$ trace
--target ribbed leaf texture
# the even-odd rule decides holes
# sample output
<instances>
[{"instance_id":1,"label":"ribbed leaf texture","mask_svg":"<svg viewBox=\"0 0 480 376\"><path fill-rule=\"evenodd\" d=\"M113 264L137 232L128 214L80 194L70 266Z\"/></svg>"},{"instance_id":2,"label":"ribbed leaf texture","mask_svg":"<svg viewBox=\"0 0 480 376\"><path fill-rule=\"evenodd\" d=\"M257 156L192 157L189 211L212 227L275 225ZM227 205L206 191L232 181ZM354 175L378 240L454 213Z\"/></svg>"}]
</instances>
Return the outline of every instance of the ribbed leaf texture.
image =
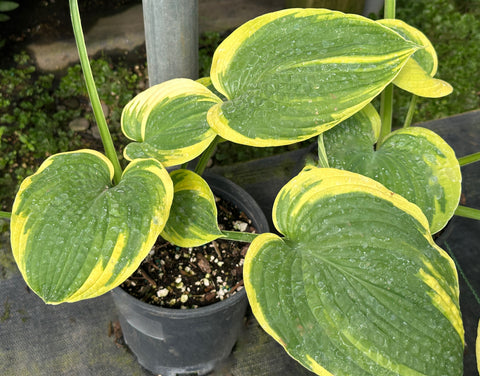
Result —
<instances>
[{"instance_id":1,"label":"ribbed leaf texture","mask_svg":"<svg viewBox=\"0 0 480 376\"><path fill-rule=\"evenodd\" d=\"M431 234L441 230L452 217L459 203L461 192L461 173L459 163L453 150L440 136L428 129L419 127L410 127L397 130L388 135L380 146L376 146L380 121L378 115L371 105L322 135L323 143L330 167L343 169L364 175L378 181L393 191L419 206L429 221Z\"/></svg>"},{"instance_id":2,"label":"ribbed leaf texture","mask_svg":"<svg viewBox=\"0 0 480 376\"><path fill-rule=\"evenodd\" d=\"M143 159L132 162L125 170L118 185L112 186L113 168L109 160L100 153L90 150L57 154L47 159L36 173L23 181L14 203L11 221L11 245L16 262L28 286L47 303L55 304L91 298L102 294L116 287L132 274L150 250L166 223L173 196L173 185L167 171L154 159Z\"/></svg>"},{"instance_id":3,"label":"ribbed leaf texture","mask_svg":"<svg viewBox=\"0 0 480 376\"><path fill-rule=\"evenodd\" d=\"M460 312L457 274L452 259L432 241L426 218L418 207L373 180L355 173L335 169L314 167L302 172L288 183L279 193L274 204L274 224L283 237L272 234L263 234L252 242L245 261L244 277L247 294L254 314L262 327L278 341L294 358L318 375L352 376L413 375L462 375L464 335Z\"/></svg>"},{"instance_id":4,"label":"ribbed leaf texture","mask_svg":"<svg viewBox=\"0 0 480 376\"><path fill-rule=\"evenodd\" d=\"M321 9L288 9L263 15L248 22L237 29L217 48L212 61L211 77L214 87L229 100L213 106L208 113L208 123L223 138L239 143L255 146L272 146L290 144L317 135L357 112L373 99L395 78L412 54L420 47L379 23L360 16Z\"/></svg>"}]
</instances>

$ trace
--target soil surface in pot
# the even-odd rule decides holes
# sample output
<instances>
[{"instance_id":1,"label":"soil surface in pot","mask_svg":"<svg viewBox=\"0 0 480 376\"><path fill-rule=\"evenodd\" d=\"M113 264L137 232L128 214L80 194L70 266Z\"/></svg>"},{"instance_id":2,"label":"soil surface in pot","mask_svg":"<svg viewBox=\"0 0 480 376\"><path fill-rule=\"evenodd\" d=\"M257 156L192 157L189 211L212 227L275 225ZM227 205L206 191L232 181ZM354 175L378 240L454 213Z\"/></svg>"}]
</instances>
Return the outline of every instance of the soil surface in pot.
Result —
<instances>
[{"instance_id":1,"label":"soil surface in pot","mask_svg":"<svg viewBox=\"0 0 480 376\"><path fill-rule=\"evenodd\" d=\"M243 288L243 262L250 243L245 243L219 239L199 247L183 248L173 245L159 237L151 251L134 274L121 285L122 289L143 302L168 308L195 308L205 306L222 300L232 295ZM233 230L247 232L256 232L249 218L234 205L216 196L218 225L221 230Z\"/></svg>"}]
</instances>

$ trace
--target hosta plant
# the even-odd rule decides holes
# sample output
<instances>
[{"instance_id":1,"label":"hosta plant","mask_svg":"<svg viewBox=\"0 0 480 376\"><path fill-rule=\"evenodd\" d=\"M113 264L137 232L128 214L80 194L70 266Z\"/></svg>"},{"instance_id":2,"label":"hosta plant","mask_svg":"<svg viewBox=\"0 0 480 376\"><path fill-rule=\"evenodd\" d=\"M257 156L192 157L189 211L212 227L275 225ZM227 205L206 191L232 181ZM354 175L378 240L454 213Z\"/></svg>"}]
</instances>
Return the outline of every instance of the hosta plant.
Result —
<instances>
[{"instance_id":1,"label":"hosta plant","mask_svg":"<svg viewBox=\"0 0 480 376\"><path fill-rule=\"evenodd\" d=\"M453 91L449 84L436 78L437 56L428 39L418 30L390 16L395 2L387 2L387 19L377 21L323 9L289 9L263 15L239 27L216 49L209 77L197 81L179 78L151 87L133 98L122 111L122 130L131 141L123 152L129 165L122 171L106 127L86 56L75 0L71 0L74 28L91 99L105 145L106 155L86 149L52 156L20 186L11 215L11 243L16 262L28 286L47 303L55 304L95 297L119 285L134 272L159 235L180 246L196 246L220 237L252 242L245 259L244 280L251 307L259 323L294 358L318 375L461 375L464 340L456 267L446 252L437 246L431 236L442 229L454 214L470 212L458 206L461 187L460 164L449 145L432 131L415 126L391 131L392 86L396 86L417 96L442 97ZM217 142L232 142L258 147L286 145L309 139L318 140L318 162L310 164L282 188L275 200L272 214L277 233L245 234L221 231L216 224L214 198L201 173ZM168 173L166 167L184 165L199 157L195 172L182 168ZM380 95L380 115L370 102Z\"/></svg>"}]
</instances>

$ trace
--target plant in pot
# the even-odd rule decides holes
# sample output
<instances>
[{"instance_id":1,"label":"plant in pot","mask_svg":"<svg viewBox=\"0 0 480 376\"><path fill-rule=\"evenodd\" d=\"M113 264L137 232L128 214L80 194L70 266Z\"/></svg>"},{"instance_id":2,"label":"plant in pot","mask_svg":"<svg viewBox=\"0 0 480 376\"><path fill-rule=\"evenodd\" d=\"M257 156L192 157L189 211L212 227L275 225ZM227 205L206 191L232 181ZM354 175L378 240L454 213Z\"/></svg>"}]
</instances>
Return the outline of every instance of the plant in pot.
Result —
<instances>
[{"instance_id":1,"label":"plant in pot","mask_svg":"<svg viewBox=\"0 0 480 376\"><path fill-rule=\"evenodd\" d=\"M129 163L123 173L108 136L83 47L79 48L92 101L108 155L86 150L50 156L35 174L24 181L16 197L11 218L11 244L17 264L29 287L48 303L56 304L95 297L121 285L138 267L160 235L178 246L204 243L219 237L250 241L243 272L248 299L258 323L300 363L319 375L461 375L464 344L456 268L449 256L433 242L432 234L441 230L455 213L479 218L476 211L458 207L461 187L460 165L449 145L431 131L410 126L391 132L392 84L419 96L441 97L453 90L446 82L436 79L437 59L432 45L420 31L394 18L394 1L386 1L386 20L373 21L359 16L321 9L289 9L263 15L242 25L220 45L214 55L210 78L198 81L175 79L147 89L126 105L122 117L122 130L132 140L123 153ZM278 233L249 234L212 230L211 191L200 176L215 145L226 140L257 147L286 145L313 138L318 139L318 162L310 164L279 191L271 214ZM195 173L184 169L169 174L165 167L189 162L201 154ZM82 46L75 1L71 0L74 28ZM381 94L380 116L370 102ZM204 225L205 212L211 220Z\"/></svg>"}]
</instances>

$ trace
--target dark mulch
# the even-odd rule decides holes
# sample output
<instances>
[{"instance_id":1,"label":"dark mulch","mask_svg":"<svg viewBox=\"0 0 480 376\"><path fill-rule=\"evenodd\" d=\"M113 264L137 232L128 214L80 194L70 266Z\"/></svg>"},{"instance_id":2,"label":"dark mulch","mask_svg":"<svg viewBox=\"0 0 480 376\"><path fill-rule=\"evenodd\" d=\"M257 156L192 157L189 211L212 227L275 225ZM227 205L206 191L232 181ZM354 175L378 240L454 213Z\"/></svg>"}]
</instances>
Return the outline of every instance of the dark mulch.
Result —
<instances>
[{"instance_id":1,"label":"dark mulch","mask_svg":"<svg viewBox=\"0 0 480 376\"><path fill-rule=\"evenodd\" d=\"M194 308L208 305L222 300L243 288L243 261L249 244L219 239L200 247L188 248L177 247L159 237L151 252L145 259L137 270L121 287L130 294L147 303L170 308ZM217 197L218 222L221 230L235 230L255 232L250 219L235 206Z\"/></svg>"}]
</instances>

